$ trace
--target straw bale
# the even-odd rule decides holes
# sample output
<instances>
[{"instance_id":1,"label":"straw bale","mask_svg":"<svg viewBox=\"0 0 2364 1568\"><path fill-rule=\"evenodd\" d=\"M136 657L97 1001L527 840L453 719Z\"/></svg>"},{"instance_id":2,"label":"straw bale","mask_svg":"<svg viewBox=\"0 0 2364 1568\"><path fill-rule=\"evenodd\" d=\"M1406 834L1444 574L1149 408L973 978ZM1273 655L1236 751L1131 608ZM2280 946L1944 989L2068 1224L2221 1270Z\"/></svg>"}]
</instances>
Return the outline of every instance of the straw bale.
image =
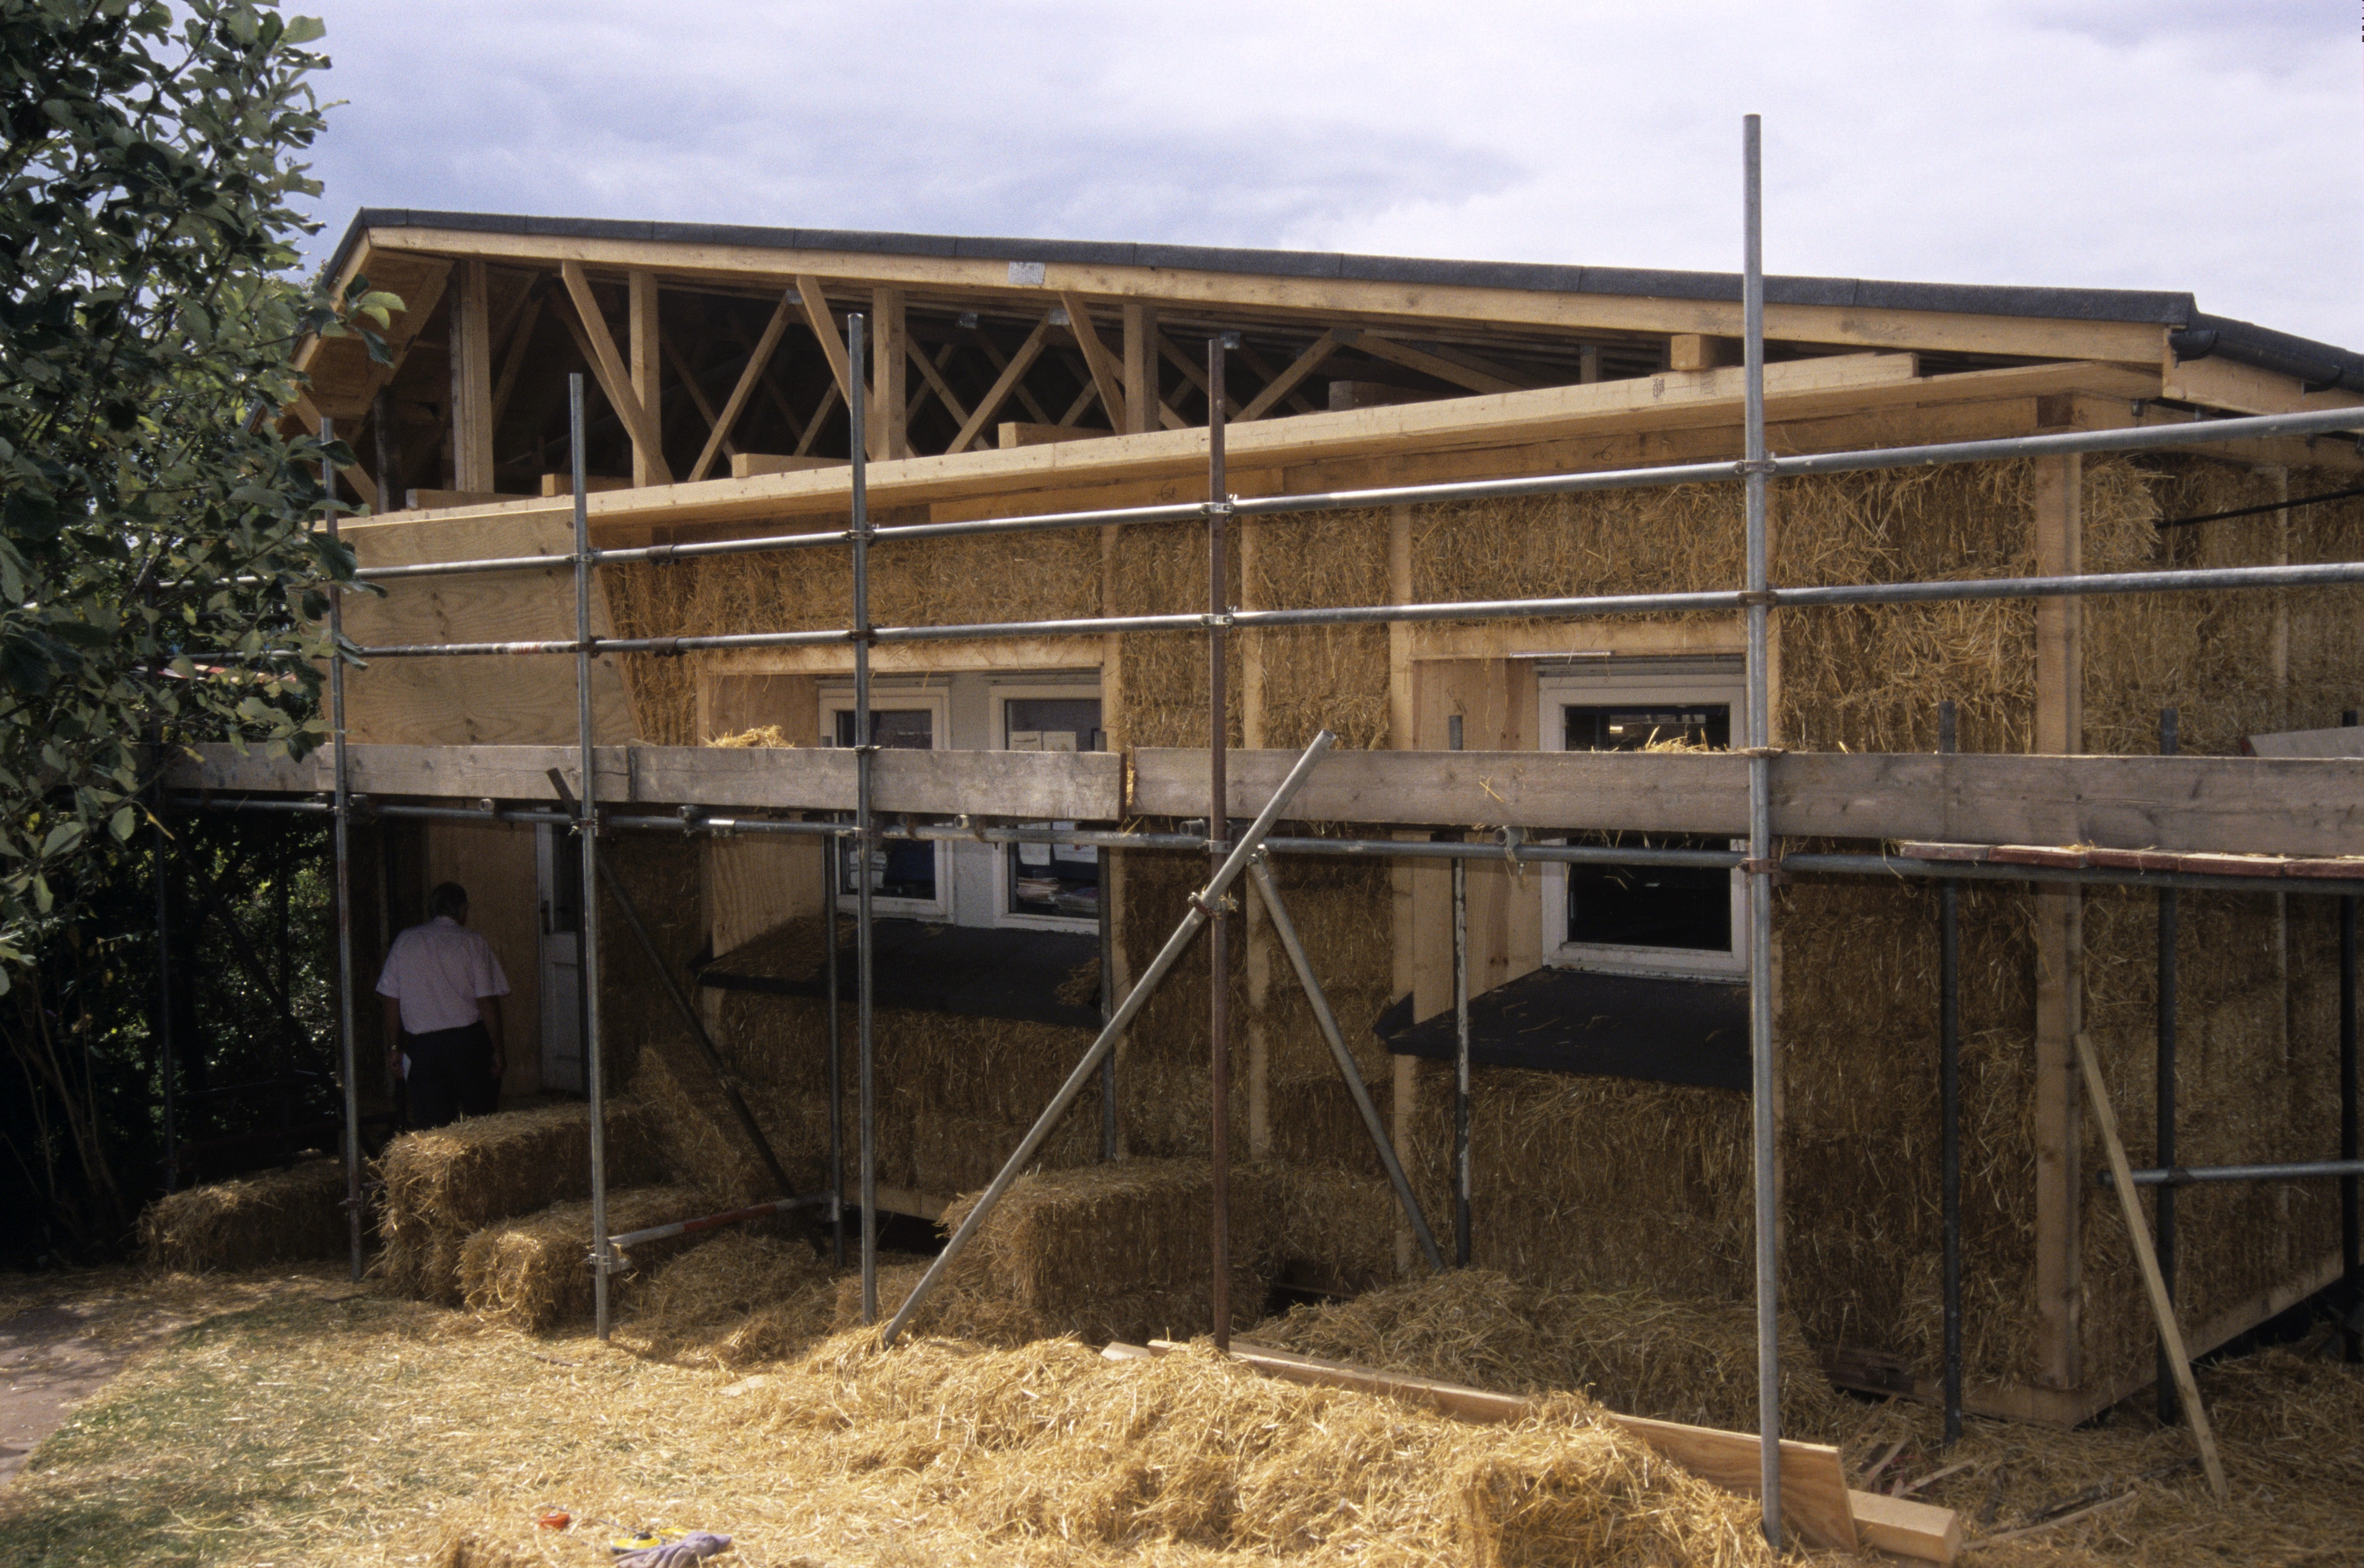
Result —
<instances>
[{"instance_id":1,"label":"straw bale","mask_svg":"<svg viewBox=\"0 0 2364 1568\"><path fill-rule=\"evenodd\" d=\"M1180 1547L1324 1562L1459 1562L1498 1568L1570 1562L1729 1564L1769 1562L1751 1504L1707 1485L1608 1425L1581 1398L1565 1396L1514 1427L1472 1427L1379 1396L1265 1379L1192 1344L1157 1359L1111 1363L1074 1341L1050 1340L997 1351L927 1339L879 1353L859 1334L820 1345L800 1366L747 1396L750 1419L792 1450L827 1441L844 1473L920 1474L992 1540L1134 1553Z\"/></svg>"},{"instance_id":2,"label":"straw bale","mask_svg":"<svg viewBox=\"0 0 2364 1568\"><path fill-rule=\"evenodd\" d=\"M1394 1242L1399 1209L1393 1189L1383 1176L1364 1176L1333 1166L1277 1164L1282 1205L1276 1246L1280 1279L1333 1292L1367 1290L1395 1279ZM1430 1215L1432 1226L1444 1229L1443 1244L1449 1246L1449 1216Z\"/></svg>"},{"instance_id":3,"label":"straw bale","mask_svg":"<svg viewBox=\"0 0 2364 1568\"><path fill-rule=\"evenodd\" d=\"M978 1288L1033 1312L1052 1329L1100 1339L1132 1338L1209 1321L1211 1167L1205 1160L1140 1160L1026 1174L1013 1184L968 1245ZM1232 1172L1231 1211L1232 1297L1236 1326L1260 1318L1276 1265L1282 1176L1267 1164L1243 1164ZM973 1195L946 1213L942 1224L956 1229L976 1200Z\"/></svg>"},{"instance_id":4,"label":"straw bale","mask_svg":"<svg viewBox=\"0 0 2364 1568\"><path fill-rule=\"evenodd\" d=\"M344 1165L337 1159L315 1159L290 1167L191 1188L157 1198L141 1216L139 1227L143 1262L152 1269L195 1273L252 1268L283 1262L344 1255L350 1248L350 1227L343 1206L348 1188Z\"/></svg>"},{"instance_id":5,"label":"straw bale","mask_svg":"<svg viewBox=\"0 0 2364 1568\"><path fill-rule=\"evenodd\" d=\"M495 1322L536 1333L593 1310L595 1284L588 1258L592 1242L591 1207L587 1201L552 1205L538 1213L493 1224L470 1236L463 1249L459 1270L465 1307ZM606 1205L608 1230L611 1235L700 1216L705 1199L694 1186L674 1185L610 1188ZM695 1236L658 1240L632 1249L626 1261L632 1272L695 1244ZM611 1291L628 1286L633 1276L630 1272L611 1274Z\"/></svg>"},{"instance_id":6,"label":"straw bale","mask_svg":"<svg viewBox=\"0 0 2364 1568\"><path fill-rule=\"evenodd\" d=\"M404 1134L390 1142L375 1166L385 1190L378 1223L384 1251L378 1271L402 1293L452 1304L460 1300L459 1253L465 1238L485 1225L590 1194L587 1106L561 1104L464 1119L440 1129ZM663 1173L655 1125L641 1103L621 1099L608 1106L606 1150L610 1184L620 1185L649 1182Z\"/></svg>"},{"instance_id":7,"label":"straw bale","mask_svg":"<svg viewBox=\"0 0 2364 1568\"><path fill-rule=\"evenodd\" d=\"M609 1094L619 1094L631 1080L642 1051L663 1051L678 1063L690 1063L697 1055L693 1037L658 973L619 911L612 893L619 889L630 899L674 982L688 989L692 963L708 940L703 901L703 855L695 843L670 835L619 834L603 841L603 906L600 977L603 1059Z\"/></svg>"},{"instance_id":8,"label":"straw bale","mask_svg":"<svg viewBox=\"0 0 2364 1568\"><path fill-rule=\"evenodd\" d=\"M808 1242L763 1233L759 1228L742 1225L690 1248L667 1261L636 1291L621 1332L627 1340L644 1343L648 1351L691 1364L730 1369L771 1362L797 1354L831 1331L837 1280Z\"/></svg>"},{"instance_id":9,"label":"straw bale","mask_svg":"<svg viewBox=\"0 0 2364 1568\"><path fill-rule=\"evenodd\" d=\"M908 1329L913 1336L953 1340L1003 1349L1015 1349L1059 1333L1038 1311L996 1293L987 1284L974 1261L964 1255L939 1283ZM888 1261L894 1254L882 1254L877 1277L877 1324L890 1321L928 1270L930 1260ZM834 1284L830 1321L832 1331L842 1332L861 1327L861 1283L858 1270L842 1275Z\"/></svg>"},{"instance_id":10,"label":"straw bale","mask_svg":"<svg viewBox=\"0 0 2364 1568\"><path fill-rule=\"evenodd\" d=\"M1361 1365L1529 1395L1572 1389L1617 1412L1730 1429L1756 1429L1757 1388L1755 1307L1747 1303L1683 1301L1645 1291L1574 1292L1526 1284L1494 1271L1471 1268L1409 1281L1343 1303L1298 1307L1254 1329L1255 1341ZM1782 1321L1782 1416L1785 1433L1806 1440L1834 1441L1851 1423L1845 1399L1830 1387L1794 1321Z\"/></svg>"}]
</instances>

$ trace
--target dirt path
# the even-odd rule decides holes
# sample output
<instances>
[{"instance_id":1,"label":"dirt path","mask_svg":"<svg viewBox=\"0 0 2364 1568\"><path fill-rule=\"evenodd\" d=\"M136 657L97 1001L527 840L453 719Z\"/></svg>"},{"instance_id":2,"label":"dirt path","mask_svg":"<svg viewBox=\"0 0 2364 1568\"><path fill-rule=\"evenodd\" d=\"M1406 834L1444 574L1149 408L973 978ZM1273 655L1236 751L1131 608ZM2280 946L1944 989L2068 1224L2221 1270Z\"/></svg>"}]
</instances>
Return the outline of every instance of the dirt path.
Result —
<instances>
[{"instance_id":1,"label":"dirt path","mask_svg":"<svg viewBox=\"0 0 2364 1568\"><path fill-rule=\"evenodd\" d=\"M75 1406L106 1385L136 1351L183 1324L182 1319L159 1314L141 1332L124 1333L119 1315L47 1304L22 1311L0 1323L0 1485L16 1474L33 1448L61 1423Z\"/></svg>"}]
</instances>

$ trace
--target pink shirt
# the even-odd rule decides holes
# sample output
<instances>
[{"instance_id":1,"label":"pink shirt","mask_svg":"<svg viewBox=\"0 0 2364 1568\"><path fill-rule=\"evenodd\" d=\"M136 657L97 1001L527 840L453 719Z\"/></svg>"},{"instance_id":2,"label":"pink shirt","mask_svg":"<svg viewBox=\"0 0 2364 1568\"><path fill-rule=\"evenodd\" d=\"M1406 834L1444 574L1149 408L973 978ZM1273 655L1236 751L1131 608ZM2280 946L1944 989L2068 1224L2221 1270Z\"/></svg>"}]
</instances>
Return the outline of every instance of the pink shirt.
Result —
<instances>
[{"instance_id":1,"label":"pink shirt","mask_svg":"<svg viewBox=\"0 0 2364 1568\"><path fill-rule=\"evenodd\" d=\"M479 1020L478 998L506 995L511 990L488 939L446 917L438 917L427 924L404 930L396 939L375 989L379 995L398 999L403 1028L411 1034L424 1034L464 1027Z\"/></svg>"}]
</instances>

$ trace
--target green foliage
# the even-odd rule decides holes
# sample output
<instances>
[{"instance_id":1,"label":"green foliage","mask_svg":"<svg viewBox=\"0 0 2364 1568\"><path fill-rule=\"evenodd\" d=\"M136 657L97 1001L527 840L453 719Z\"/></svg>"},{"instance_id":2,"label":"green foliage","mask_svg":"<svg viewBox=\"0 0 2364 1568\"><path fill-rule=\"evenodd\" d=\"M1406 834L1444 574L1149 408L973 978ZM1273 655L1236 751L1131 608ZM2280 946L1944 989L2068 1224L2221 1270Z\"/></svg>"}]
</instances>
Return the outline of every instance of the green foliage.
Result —
<instances>
[{"instance_id":1,"label":"green foliage","mask_svg":"<svg viewBox=\"0 0 2364 1568\"><path fill-rule=\"evenodd\" d=\"M307 228L289 202L318 191L296 159L323 124L306 77L327 62L302 46L322 36L320 24L242 0L0 0L0 991L22 978L146 817L139 796L175 743L235 737L301 752L324 738L318 697L328 584L351 579L351 552L322 532L321 462L351 462L342 447L278 435L275 415L303 390L290 354L304 335L359 332L383 359L374 330L400 302L360 284L334 301L294 280L295 239Z\"/></svg>"}]
</instances>

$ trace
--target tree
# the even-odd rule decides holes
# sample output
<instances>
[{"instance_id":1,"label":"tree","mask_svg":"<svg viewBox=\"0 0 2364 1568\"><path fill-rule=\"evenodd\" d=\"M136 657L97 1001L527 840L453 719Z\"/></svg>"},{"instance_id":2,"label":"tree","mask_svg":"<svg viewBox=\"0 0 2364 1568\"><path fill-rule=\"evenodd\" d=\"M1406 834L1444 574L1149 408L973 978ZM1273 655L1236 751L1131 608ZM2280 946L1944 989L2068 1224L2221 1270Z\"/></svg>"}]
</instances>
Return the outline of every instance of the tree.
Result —
<instances>
[{"instance_id":1,"label":"tree","mask_svg":"<svg viewBox=\"0 0 2364 1568\"><path fill-rule=\"evenodd\" d=\"M175 745L235 737L301 751L324 737L318 699L328 585L351 580L351 552L322 533L321 462L351 462L351 452L308 437L283 440L275 417L301 390L290 353L305 334L371 333L397 302L364 290L335 301L295 279L296 239L308 228L290 202L318 190L296 159L324 123L307 78L328 62L304 47L323 36L320 23L243 0L0 0L0 991L19 990L6 1029L29 1081L54 1097L94 1199L108 1183L88 1050L72 1046L73 1009L41 995L42 955L80 940L74 923L90 893L117 873L146 813L141 796Z\"/></svg>"}]
</instances>

